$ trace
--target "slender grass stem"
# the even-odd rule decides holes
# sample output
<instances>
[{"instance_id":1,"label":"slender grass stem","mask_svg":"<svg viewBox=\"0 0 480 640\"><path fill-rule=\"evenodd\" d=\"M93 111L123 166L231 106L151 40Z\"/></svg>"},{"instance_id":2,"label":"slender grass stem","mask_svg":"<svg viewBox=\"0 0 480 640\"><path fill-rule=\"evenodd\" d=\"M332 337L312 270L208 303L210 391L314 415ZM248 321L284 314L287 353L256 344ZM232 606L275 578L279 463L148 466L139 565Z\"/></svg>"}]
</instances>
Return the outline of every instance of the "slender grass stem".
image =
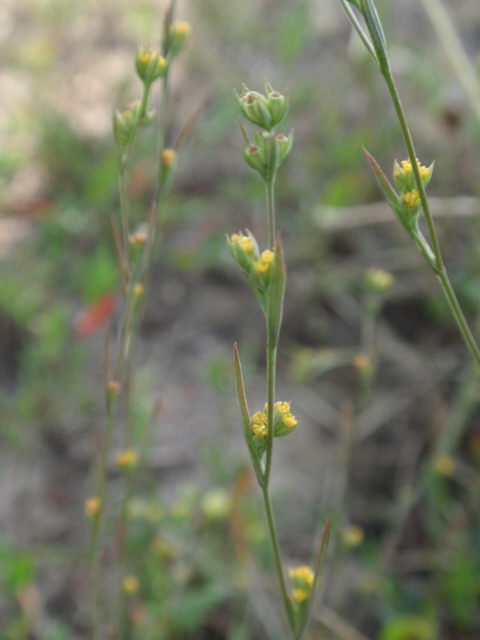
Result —
<instances>
[{"instance_id":1,"label":"slender grass stem","mask_svg":"<svg viewBox=\"0 0 480 640\"><path fill-rule=\"evenodd\" d=\"M129 253L129 234L128 211L125 178L126 171L125 167L121 167L119 172L118 181L119 188L120 210L121 226L123 249L123 258L128 276L130 273L131 267Z\"/></svg>"},{"instance_id":2,"label":"slender grass stem","mask_svg":"<svg viewBox=\"0 0 480 640\"><path fill-rule=\"evenodd\" d=\"M276 221L275 223L275 208L274 195L275 183L276 175L274 174L270 179L265 181L266 191L267 210L268 232L268 241L269 249L273 251L275 247Z\"/></svg>"},{"instance_id":3,"label":"slender grass stem","mask_svg":"<svg viewBox=\"0 0 480 640\"><path fill-rule=\"evenodd\" d=\"M100 602L100 553L101 535L104 519L105 504L106 474L107 456L110 446L111 436L113 425L114 404L111 398L107 405L107 416L97 465L95 485L95 497L99 499L100 510L93 525L93 533L91 551L92 600L93 610L93 632L92 636L93 640L100 640L101 635L100 624L101 611Z\"/></svg>"},{"instance_id":4,"label":"slender grass stem","mask_svg":"<svg viewBox=\"0 0 480 640\"><path fill-rule=\"evenodd\" d=\"M267 444L264 477L264 481L267 488L270 479L273 451L273 429L274 417L275 395L276 364L277 348L276 344L270 344L270 335L267 338L267 430Z\"/></svg>"},{"instance_id":5,"label":"slender grass stem","mask_svg":"<svg viewBox=\"0 0 480 640\"><path fill-rule=\"evenodd\" d=\"M422 180L417 162L417 157L412 137L401 101L391 72L390 67L382 71L395 108L412 167L415 177L419 194L427 225L437 266L440 269L443 265L443 260L440 249L438 238L429 205L424 184Z\"/></svg>"},{"instance_id":6,"label":"slender grass stem","mask_svg":"<svg viewBox=\"0 0 480 640\"><path fill-rule=\"evenodd\" d=\"M447 271L443 268L438 274L438 278L442 287L455 320L464 340L470 351L477 365L480 366L480 349L474 337L466 320L448 276Z\"/></svg>"},{"instance_id":7,"label":"slender grass stem","mask_svg":"<svg viewBox=\"0 0 480 640\"><path fill-rule=\"evenodd\" d=\"M290 628L293 635L294 629L294 621L283 570L282 566L281 555L273 512L271 505L268 484L262 486L262 493L267 523L273 555L278 581L283 608Z\"/></svg>"},{"instance_id":8,"label":"slender grass stem","mask_svg":"<svg viewBox=\"0 0 480 640\"><path fill-rule=\"evenodd\" d=\"M444 263L436 231L422 178L421 178L412 137L394 80L389 67L382 70L394 105L412 166L429 233L435 260L435 270L457 325L468 348L477 365L480 366L480 349L470 329L451 284Z\"/></svg>"}]
</instances>

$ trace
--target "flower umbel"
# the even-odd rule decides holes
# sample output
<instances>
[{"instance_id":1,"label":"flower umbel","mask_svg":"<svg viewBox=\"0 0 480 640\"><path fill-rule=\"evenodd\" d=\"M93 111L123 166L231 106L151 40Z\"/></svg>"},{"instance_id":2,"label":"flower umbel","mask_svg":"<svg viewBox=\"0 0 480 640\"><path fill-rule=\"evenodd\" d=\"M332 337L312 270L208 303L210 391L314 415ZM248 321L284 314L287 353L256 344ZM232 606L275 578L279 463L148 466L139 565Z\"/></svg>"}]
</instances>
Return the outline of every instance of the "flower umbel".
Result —
<instances>
[{"instance_id":1,"label":"flower umbel","mask_svg":"<svg viewBox=\"0 0 480 640\"><path fill-rule=\"evenodd\" d=\"M291 581L293 589L292 590L292 594L293 600L299 604L304 603L309 597L314 580L314 574L310 567L303 565L289 570L289 577Z\"/></svg>"}]
</instances>

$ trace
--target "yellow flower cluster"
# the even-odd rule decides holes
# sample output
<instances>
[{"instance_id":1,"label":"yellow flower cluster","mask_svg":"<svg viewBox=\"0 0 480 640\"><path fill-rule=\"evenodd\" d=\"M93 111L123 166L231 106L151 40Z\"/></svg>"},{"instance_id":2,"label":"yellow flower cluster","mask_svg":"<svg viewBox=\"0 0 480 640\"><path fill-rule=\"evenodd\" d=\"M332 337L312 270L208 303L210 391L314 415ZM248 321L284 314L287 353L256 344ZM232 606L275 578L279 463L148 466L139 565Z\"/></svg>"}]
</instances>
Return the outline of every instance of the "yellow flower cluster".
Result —
<instances>
[{"instance_id":1,"label":"yellow flower cluster","mask_svg":"<svg viewBox=\"0 0 480 640\"><path fill-rule=\"evenodd\" d=\"M118 468L123 469L131 469L137 466L138 460L138 454L133 450L124 450L116 456L115 460L115 464Z\"/></svg>"},{"instance_id":2,"label":"yellow flower cluster","mask_svg":"<svg viewBox=\"0 0 480 640\"><path fill-rule=\"evenodd\" d=\"M396 165L394 173L394 178L397 179L402 175L406 177L412 173L412 165L410 160L401 161L400 166ZM417 158L417 163L422 180L427 179L430 175L431 169L421 165L419 160Z\"/></svg>"},{"instance_id":3,"label":"yellow flower cluster","mask_svg":"<svg viewBox=\"0 0 480 640\"><path fill-rule=\"evenodd\" d=\"M406 204L410 207L414 208L418 206L420 202L420 197L419 193L416 189L412 189L414 190L408 192L403 195L403 199L405 203Z\"/></svg>"},{"instance_id":4,"label":"yellow flower cluster","mask_svg":"<svg viewBox=\"0 0 480 640\"><path fill-rule=\"evenodd\" d=\"M303 565L293 569L293 568L289 570L289 576L293 586L292 596L295 601L300 604L308 599L314 580L314 573L308 566Z\"/></svg>"},{"instance_id":5,"label":"yellow flower cluster","mask_svg":"<svg viewBox=\"0 0 480 640\"><path fill-rule=\"evenodd\" d=\"M122 585L123 590L127 595L131 596L138 592L140 585L139 581L137 577L133 575L127 575L123 578Z\"/></svg>"},{"instance_id":6,"label":"yellow flower cluster","mask_svg":"<svg viewBox=\"0 0 480 640\"><path fill-rule=\"evenodd\" d=\"M170 35L177 36L175 37L181 36L179 37L185 38L189 37L192 29L190 23L184 20L179 20L174 22L173 22L170 28Z\"/></svg>"},{"instance_id":7,"label":"yellow flower cluster","mask_svg":"<svg viewBox=\"0 0 480 640\"><path fill-rule=\"evenodd\" d=\"M239 246L245 253L249 253L253 252L254 248L253 239L249 236L245 236L240 233L231 235L231 241L239 245Z\"/></svg>"},{"instance_id":8,"label":"yellow flower cluster","mask_svg":"<svg viewBox=\"0 0 480 640\"><path fill-rule=\"evenodd\" d=\"M270 250L266 250L262 252L259 260L255 262L255 271L259 274L263 274L267 272L274 258L274 252Z\"/></svg>"},{"instance_id":9,"label":"yellow flower cluster","mask_svg":"<svg viewBox=\"0 0 480 640\"><path fill-rule=\"evenodd\" d=\"M291 412L291 407L289 402L282 402L280 401L275 403L275 411L276 415L281 414L282 418L282 423L290 429L295 427L298 425L298 421L295 416ZM265 404L264 410L267 411L267 404Z\"/></svg>"},{"instance_id":10,"label":"yellow flower cluster","mask_svg":"<svg viewBox=\"0 0 480 640\"><path fill-rule=\"evenodd\" d=\"M255 435L259 435L265 437L267 436L267 417L266 413L256 412L252 417L252 430Z\"/></svg>"},{"instance_id":11,"label":"yellow flower cluster","mask_svg":"<svg viewBox=\"0 0 480 640\"><path fill-rule=\"evenodd\" d=\"M102 502L100 498L94 496L89 498L85 502L84 509L86 517L92 518L97 516L101 513L102 507Z\"/></svg>"},{"instance_id":12,"label":"yellow flower cluster","mask_svg":"<svg viewBox=\"0 0 480 640\"><path fill-rule=\"evenodd\" d=\"M274 415L273 419L274 431L274 436L280 436L284 435L290 430L298 425L298 421L291 411L290 402L279 402L274 403ZM251 428L254 436L259 436L266 437L268 432L267 424L268 420L268 405L265 404L263 412L257 412L252 416L251 423Z\"/></svg>"}]
</instances>

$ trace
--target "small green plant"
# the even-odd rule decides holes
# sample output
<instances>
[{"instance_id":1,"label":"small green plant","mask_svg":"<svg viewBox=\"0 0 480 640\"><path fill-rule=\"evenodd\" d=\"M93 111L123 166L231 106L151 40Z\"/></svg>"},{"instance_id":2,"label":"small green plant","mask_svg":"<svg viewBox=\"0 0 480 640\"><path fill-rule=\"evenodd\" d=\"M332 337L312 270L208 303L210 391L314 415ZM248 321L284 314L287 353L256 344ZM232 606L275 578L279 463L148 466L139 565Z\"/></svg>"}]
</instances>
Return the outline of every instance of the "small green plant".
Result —
<instances>
[{"instance_id":1,"label":"small green plant","mask_svg":"<svg viewBox=\"0 0 480 640\"><path fill-rule=\"evenodd\" d=\"M188 22L174 20L175 4L173 0L165 16L160 50L144 46L138 49L135 59L136 73L142 84L142 96L124 109L113 114L113 130L117 151L120 210L118 216L110 217L122 288L122 308L118 338L114 343L110 330L106 332L105 340L104 387L106 407L106 421L96 456L92 495L85 501L85 514L89 521L92 535L91 555L92 603L92 638L96 640L103 636L107 628L113 629L119 639L128 638L130 623L129 615L131 598L141 589L140 580L131 570L132 558L128 555L129 507L133 494L135 472L139 466L146 445L147 427L138 428L135 422L135 357L138 334L151 267L154 245L157 238L165 196L175 168L177 149L167 147L169 91L169 77L174 60L188 40L191 28ZM143 130L155 123L159 134L157 144L155 197L149 213L144 214L142 220L135 219L127 190L127 178L137 140ZM115 522L117 534L116 560L120 575L114 615L103 599L101 550L104 537L104 525L107 517ZM114 508L106 502L106 479L108 470L112 463L123 476L123 493L119 505ZM161 81L161 102L158 118L150 107L151 89L157 81ZM104 299L101 307L93 312L108 320L117 305ZM122 429L123 449L113 456L112 436L114 430Z\"/></svg>"},{"instance_id":2,"label":"small green plant","mask_svg":"<svg viewBox=\"0 0 480 640\"><path fill-rule=\"evenodd\" d=\"M306 630L320 578L330 530L330 519L326 523L317 556L313 568L303 565L289 570L291 590L287 585L270 495L270 482L273 457L274 439L292 434L299 422L292 413L289 402L275 400L276 361L282 318L285 287L286 270L280 236L276 231L275 208L275 183L278 170L290 151L293 141L293 131L286 135L275 132L275 127L283 121L288 107L288 97L272 88L267 82L264 94L246 89L237 99L240 109L245 118L258 127L251 141L244 128L240 125L245 142L244 157L246 163L260 175L265 183L268 248L261 251L255 238L251 232L234 234L227 238L228 247L234 259L241 269L262 310L266 325L266 353L267 369L266 374L267 400L263 408L251 414L248 407L245 391L239 354L236 344L234 350L234 364L236 399L243 432L262 497L283 609L291 638L297 640L302 638Z\"/></svg>"},{"instance_id":3,"label":"small green plant","mask_svg":"<svg viewBox=\"0 0 480 640\"><path fill-rule=\"evenodd\" d=\"M399 165L395 160L393 176L400 195L394 188L374 158L365 149L364 152L386 199L401 224L417 247L425 261L437 276L456 323L469 350L477 365L480 365L480 349L468 324L448 276L426 192L433 170L433 162L428 168L421 165L416 153L412 136L393 76L384 31L375 4L373 0L340 0L350 20L377 66L386 83L397 116L409 157ZM419 215L422 210L429 235L428 241L419 228ZM355 15L352 6L359 11L365 22L366 31Z\"/></svg>"}]
</instances>

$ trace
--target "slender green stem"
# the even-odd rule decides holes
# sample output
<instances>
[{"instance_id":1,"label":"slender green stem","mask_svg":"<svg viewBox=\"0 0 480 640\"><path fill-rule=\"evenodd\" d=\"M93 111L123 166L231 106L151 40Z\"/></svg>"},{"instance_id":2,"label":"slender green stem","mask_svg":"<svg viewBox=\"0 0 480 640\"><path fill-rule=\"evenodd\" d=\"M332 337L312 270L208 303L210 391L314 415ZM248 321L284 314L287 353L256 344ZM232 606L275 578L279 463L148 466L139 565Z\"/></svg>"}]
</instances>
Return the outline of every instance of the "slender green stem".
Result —
<instances>
[{"instance_id":1,"label":"slender green stem","mask_svg":"<svg viewBox=\"0 0 480 640\"><path fill-rule=\"evenodd\" d=\"M267 210L268 232L268 241L269 249L273 251L275 247L275 235L276 231L275 214L275 208L274 195L275 181L276 175L274 174L270 179L265 181L266 191Z\"/></svg>"},{"instance_id":2,"label":"slender green stem","mask_svg":"<svg viewBox=\"0 0 480 640\"><path fill-rule=\"evenodd\" d=\"M415 177L432 245L433 253L435 257L435 270L439 279L457 325L467 346L476 362L480 367L480 350L476 341L472 334L456 296L445 268L436 231L422 178L421 178L413 142L404 111L389 67L382 70L394 104Z\"/></svg>"},{"instance_id":3,"label":"slender green stem","mask_svg":"<svg viewBox=\"0 0 480 640\"><path fill-rule=\"evenodd\" d=\"M436 231L434 224L427 197L425 188L417 162L417 158L411 133L406 118L405 113L389 66L383 73L387 85L394 105L407 149L412 168L414 173L420 198L432 244L432 248L434 253L438 268L443 267L443 260Z\"/></svg>"},{"instance_id":4,"label":"slender green stem","mask_svg":"<svg viewBox=\"0 0 480 640\"><path fill-rule=\"evenodd\" d=\"M100 553L101 533L104 519L105 503L106 474L107 456L110 446L111 436L113 425L114 402L111 397L107 404L107 417L98 460L96 472L95 489L95 497L99 499L100 510L93 525L93 534L91 550L92 599L93 603L93 640L100 640L101 635L100 630Z\"/></svg>"},{"instance_id":5,"label":"slender green stem","mask_svg":"<svg viewBox=\"0 0 480 640\"><path fill-rule=\"evenodd\" d=\"M437 274L455 320L464 340L476 362L477 366L480 366L480 349L475 339L465 318L447 273L444 268Z\"/></svg>"},{"instance_id":6,"label":"slender green stem","mask_svg":"<svg viewBox=\"0 0 480 640\"><path fill-rule=\"evenodd\" d=\"M130 255L128 214L128 210L125 179L126 170L125 167L120 167L118 179L119 187L120 209L121 226L123 249L123 257L127 274L130 275L131 267L129 253Z\"/></svg>"},{"instance_id":7,"label":"slender green stem","mask_svg":"<svg viewBox=\"0 0 480 640\"><path fill-rule=\"evenodd\" d=\"M274 417L275 395L276 363L277 349L277 345L271 343L269 334L267 337L267 422L267 440L266 457L264 475L265 486L268 488L269 478L270 478L273 450L273 429Z\"/></svg>"},{"instance_id":8,"label":"slender green stem","mask_svg":"<svg viewBox=\"0 0 480 640\"><path fill-rule=\"evenodd\" d=\"M282 603L291 631L294 632L294 621L283 570L282 566L281 555L276 529L275 522L270 500L268 484L262 486L262 493L264 504L265 512L270 539L279 586Z\"/></svg>"}]
</instances>

